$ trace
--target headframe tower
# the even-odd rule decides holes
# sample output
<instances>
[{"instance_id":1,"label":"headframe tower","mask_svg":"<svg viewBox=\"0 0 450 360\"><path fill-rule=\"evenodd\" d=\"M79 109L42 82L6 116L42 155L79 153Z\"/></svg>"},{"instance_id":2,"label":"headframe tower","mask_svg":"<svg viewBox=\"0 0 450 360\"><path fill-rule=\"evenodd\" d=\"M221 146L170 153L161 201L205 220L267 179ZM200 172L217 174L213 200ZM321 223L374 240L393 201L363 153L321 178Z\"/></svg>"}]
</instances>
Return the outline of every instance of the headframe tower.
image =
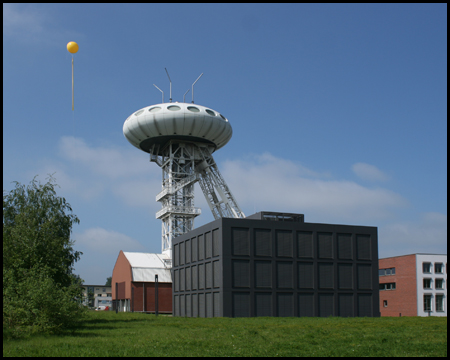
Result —
<instances>
[{"instance_id":1,"label":"headframe tower","mask_svg":"<svg viewBox=\"0 0 450 360\"><path fill-rule=\"evenodd\" d=\"M166 69L170 84L170 103L164 103L164 92L155 85L162 93L162 103L145 107L131 114L125 121L123 128L124 135L131 144L140 150L149 153L151 162L155 162L162 170L162 190L156 197L156 201L161 202L162 207L155 217L162 220L162 253L171 258L172 239L194 229L194 218L201 214L201 209L194 206L194 184L198 181L215 219L222 217L244 218L245 216L222 176L212 155L216 151L228 143L232 135L232 128L227 118L217 111L194 103L194 85L203 74L202 73L192 85L192 103L185 103L185 92L182 103L172 103L172 85L169 75Z\"/></svg>"}]
</instances>

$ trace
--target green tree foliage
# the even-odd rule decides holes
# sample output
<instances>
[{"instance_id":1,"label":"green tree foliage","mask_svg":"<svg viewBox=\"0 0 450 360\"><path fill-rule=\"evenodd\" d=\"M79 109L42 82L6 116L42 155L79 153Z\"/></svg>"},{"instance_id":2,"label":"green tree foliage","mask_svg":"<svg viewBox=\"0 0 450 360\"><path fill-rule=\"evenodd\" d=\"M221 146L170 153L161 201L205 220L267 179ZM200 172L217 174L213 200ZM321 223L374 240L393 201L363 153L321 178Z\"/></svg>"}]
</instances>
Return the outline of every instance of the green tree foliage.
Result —
<instances>
[{"instance_id":1,"label":"green tree foliage","mask_svg":"<svg viewBox=\"0 0 450 360\"><path fill-rule=\"evenodd\" d=\"M113 277L107 277L107 280L105 286L111 286L112 278Z\"/></svg>"},{"instance_id":2,"label":"green tree foliage","mask_svg":"<svg viewBox=\"0 0 450 360\"><path fill-rule=\"evenodd\" d=\"M73 273L73 266L83 253L74 250L70 236L73 224L80 222L65 199L56 195L54 178L50 176L46 183L42 184L34 178L28 186L15 182L15 188L8 193L3 191L3 330L11 334L34 332L54 332L74 324L84 310L79 303L82 296L81 279Z\"/></svg>"}]
</instances>

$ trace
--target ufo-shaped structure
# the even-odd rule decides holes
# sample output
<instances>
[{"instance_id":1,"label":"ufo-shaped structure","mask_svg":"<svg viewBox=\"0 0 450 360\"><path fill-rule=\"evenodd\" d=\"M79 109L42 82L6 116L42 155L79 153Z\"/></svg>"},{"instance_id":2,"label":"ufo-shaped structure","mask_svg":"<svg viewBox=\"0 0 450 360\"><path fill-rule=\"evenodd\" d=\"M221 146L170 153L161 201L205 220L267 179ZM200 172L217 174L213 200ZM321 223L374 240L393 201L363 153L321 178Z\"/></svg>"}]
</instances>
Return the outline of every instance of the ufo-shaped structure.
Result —
<instances>
[{"instance_id":1,"label":"ufo-shaped structure","mask_svg":"<svg viewBox=\"0 0 450 360\"><path fill-rule=\"evenodd\" d=\"M171 257L171 250L172 238L194 229L194 218L202 213L199 208L194 207L194 184L198 181L210 208L215 218L226 217L241 218L245 217L220 172L212 156L213 152L225 146L232 137L232 128L227 118L217 111L207 107L191 103L165 102L137 110L127 118L123 126L123 134L131 144L140 150L150 154L150 161L155 162L162 168L163 175L162 184L162 191L156 196L156 200L162 203L162 209L156 213L156 217L162 220L162 251Z\"/></svg>"},{"instance_id":2,"label":"ufo-shaped structure","mask_svg":"<svg viewBox=\"0 0 450 360\"><path fill-rule=\"evenodd\" d=\"M128 117L124 124L123 129L124 134L128 141L137 148L143 151L150 153L157 147L161 150L171 140L195 142L211 145L216 150L222 147L231 139L232 133L232 129L228 120L220 113L212 109L203 106L186 103L163 103L145 107L137 111Z\"/></svg>"}]
</instances>

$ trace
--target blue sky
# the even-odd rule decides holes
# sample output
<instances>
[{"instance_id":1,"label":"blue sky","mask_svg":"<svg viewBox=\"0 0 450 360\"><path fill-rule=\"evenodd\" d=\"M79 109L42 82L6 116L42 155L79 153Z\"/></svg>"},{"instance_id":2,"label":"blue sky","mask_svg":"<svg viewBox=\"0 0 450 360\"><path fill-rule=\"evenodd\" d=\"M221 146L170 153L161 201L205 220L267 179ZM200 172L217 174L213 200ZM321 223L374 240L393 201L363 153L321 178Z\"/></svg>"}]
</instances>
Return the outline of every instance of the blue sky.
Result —
<instances>
[{"instance_id":1,"label":"blue sky","mask_svg":"<svg viewBox=\"0 0 450 360\"><path fill-rule=\"evenodd\" d=\"M262 210L303 213L307 222L333 223L378 226L380 257L414 253L447 253L447 4L62 4L3 4L3 190L12 190L12 180L27 184L37 173L41 182L52 172L60 186L59 194L67 199L82 222L72 230L76 249L85 252L75 269L87 283L103 284L111 274L119 251L161 252L161 222L154 217L161 205L154 200L161 187L161 169L125 140L121 129L126 118L140 108L161 102L161 94L152 84L164 89L167 102L170 87L164 68L170 73L174 101L183 101L183 95L201 73L205 73L195 86L195 103L215 109L228 118L233 128L233 138L213 156L246 216ZM71 110L71 56L66 49L68 41L76 41L80 48L75 57L75 111ZM196 219L196 227L214 220L200 189L196 184L196 206L202 207L202 215ZM185 100L191 101L190 91Z\"/></svg>"}]
</instances>

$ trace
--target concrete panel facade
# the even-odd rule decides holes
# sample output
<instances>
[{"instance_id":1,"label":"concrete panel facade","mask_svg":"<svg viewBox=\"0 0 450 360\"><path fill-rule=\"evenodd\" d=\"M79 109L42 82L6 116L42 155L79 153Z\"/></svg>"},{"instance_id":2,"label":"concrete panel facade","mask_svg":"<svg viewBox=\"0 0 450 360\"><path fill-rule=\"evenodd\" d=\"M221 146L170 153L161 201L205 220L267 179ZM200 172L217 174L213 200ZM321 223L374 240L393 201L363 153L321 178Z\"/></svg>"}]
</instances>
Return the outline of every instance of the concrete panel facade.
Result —
<instances>
[{"instance_id":1,"label":"concrete panel facade","mask_svg":"<svg viewBox=\"0 0 450 360\"><path fill-rule=\"evenodd\" d=\"M265 216L266 213L259 213L245 219L222 218L173 239L173 302L174 316L202 317L293 316L379 316L377 227L307 223L303 222L303 215L289 214Z\"/></svg>"}]
</instances>

